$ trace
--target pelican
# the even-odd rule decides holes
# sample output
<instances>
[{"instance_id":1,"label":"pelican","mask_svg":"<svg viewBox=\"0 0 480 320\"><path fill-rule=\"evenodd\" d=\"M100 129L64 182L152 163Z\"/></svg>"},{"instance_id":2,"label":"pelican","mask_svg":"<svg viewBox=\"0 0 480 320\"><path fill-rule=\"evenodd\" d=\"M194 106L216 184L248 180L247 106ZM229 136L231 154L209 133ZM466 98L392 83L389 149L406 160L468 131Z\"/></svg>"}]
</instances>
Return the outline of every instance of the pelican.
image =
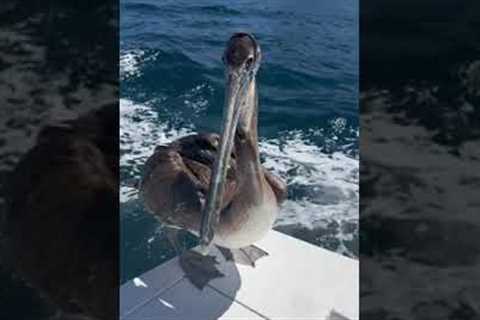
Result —
<instances>
[{"instance_id":1,"label":"pelican","mask_svg":"<svg viewBox=\"0 0 480 320\"><path fill-rule=\"evenodd\" d=\"M258 113L258 91L256 81L256 76L261 60L260 46L251 34L243 33L235 33L227 42L223 57L226 78L225 99L222 130L220 136L214 133L205 133L186 136L167 145L157 146L145 165L143 177L140 183L140 196L147 210L155 215L170 230L186 230L200 238L200 249L196 252L191 250L181 256L181 264L188 275L191 266L207 269L210 260L206 258L212 245L216 245L225 256L240 263L247 263L254 266L255 261L268 253L252 244L265 236L272 227L278 213L281 202L285 199L287 190L284 182L265 169L260 162L257 131ZM198 280L198 273L195 279L190 279L198 287L202 287L209 279Z\"/></svg>"}]
</instances>

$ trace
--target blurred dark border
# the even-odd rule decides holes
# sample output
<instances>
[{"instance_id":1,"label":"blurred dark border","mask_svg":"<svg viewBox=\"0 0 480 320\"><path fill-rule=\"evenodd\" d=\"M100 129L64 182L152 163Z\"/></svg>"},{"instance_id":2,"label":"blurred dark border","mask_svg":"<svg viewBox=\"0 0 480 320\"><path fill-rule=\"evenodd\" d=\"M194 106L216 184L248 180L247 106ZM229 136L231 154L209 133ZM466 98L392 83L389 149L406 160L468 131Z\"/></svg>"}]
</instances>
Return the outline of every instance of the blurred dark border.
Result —
<instances>
[{"instance_id":1,"label":"blurred dark border","mask_svg":"<svg viewBox=\"0 0 480 320\"><path fill-rule=\"evenodd\" d=\"M360 68L361 138L360 211L361 319L480 319L480 241L480 201L480 98L480 1L448 0L361 0L360 5Z\"/></svg>"},{"instance_id":2,"label":"blurred dark border","mask_svg":"<svg viewBox=\"0 0 480 320\"><path fill-rule=\"evenodd\" d=\"M97 1L50 0L40 1L4 0L0 7L0 319L48 319L55 315L62 320L81 315L89 319L117 319L118 310L119 248L118 185L119 133L118 100L119 39L118 34L119 13L117 0Z\"/></svg>"}]
</instances>

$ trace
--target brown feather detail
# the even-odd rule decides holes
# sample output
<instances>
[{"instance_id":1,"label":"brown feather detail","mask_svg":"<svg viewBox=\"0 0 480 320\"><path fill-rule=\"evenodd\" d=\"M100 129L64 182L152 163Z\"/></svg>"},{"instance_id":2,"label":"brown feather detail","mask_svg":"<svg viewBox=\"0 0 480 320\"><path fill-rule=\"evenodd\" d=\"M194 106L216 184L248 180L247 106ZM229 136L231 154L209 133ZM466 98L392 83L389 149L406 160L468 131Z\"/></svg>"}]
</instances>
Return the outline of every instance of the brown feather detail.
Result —
<instances>
[{"instance_id":1,"label":"brown feather detail","mask_svg":"<svg viewBox=\"0 0 480 320\"><path fill-rule=\"evenodd\" d=\"M146 208L164 223L198 232L201 219L202 209L209 186L212 166L215 160L218 143L218 134L200 134L187 136L179 139L166 146L158 146L151 157L147 160L141 185L140 193ZM236 194L237 189L236 164L233 154L230 163L230 168L227 173L227 178L225 194L223 201L223 208L229 205Z\"/></svg>"},{"instance_id":2,"label":"brown feather detail","mask_svg":"<svg viewBox=\"0 0 480 320\"><path fill-rule=\"evenodd\" d=\"M213 166L217 152L217 148L219 143L219 135L212 133L201 133L201 134L186 136L175 141L171 144L179 153L182 157L183 162L193 175L197 178L204 197L205 197L208 190L211 176L211 170ZM225 194L222 209L227 206L236 193L237 185L237 172L236 153L234 149L231 155L225 188Z\"/></svg>"},{"instance_id":3,"label":"brown feather detail","mask_svg":"<svg viewBox=\"0 0 480 320\"><path fill-rule=\"evenodd\" d=\"M144 176L142 180L140 193L146 208L150 211L161 221L166 224L187 228L194 227L198 219L195 219L195 213L200 210L201 206L200 200L198 196L199 186L196 178L186 168L179 153L166 147L156 148L154 153L148 160L146 164Z\"/></svg>"}]
</instances>

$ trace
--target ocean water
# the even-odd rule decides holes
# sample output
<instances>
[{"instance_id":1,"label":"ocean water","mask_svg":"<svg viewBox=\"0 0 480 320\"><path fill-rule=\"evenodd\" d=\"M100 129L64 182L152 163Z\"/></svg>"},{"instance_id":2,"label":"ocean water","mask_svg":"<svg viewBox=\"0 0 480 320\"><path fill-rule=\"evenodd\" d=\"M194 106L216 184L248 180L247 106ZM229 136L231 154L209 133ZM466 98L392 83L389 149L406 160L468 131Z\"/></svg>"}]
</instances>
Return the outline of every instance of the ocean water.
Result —
<instances>
[{"instance_id":1,"label":"ocean water","mask_svg":"<svg viewBox=\"0 0 480 320\"><path fill-rule=\"evenodd\" d=\"M246 31L256 35L262 49L263 58L258 77L260 101L259 128L261 157L265 167L286 181L290 190L275 225L275 229L351 257L358 255L359 168L358 141L358 4L355 0L293 2L289 1L175 1L121 0L120 14L121 144L121 278L123 282L176 255L166 240L161 225L143 209L133 185L141 175L144 163L157 144L164 144L184 135L200 132L219 132L224 94L224 72L221 58L226 40L235 32ZM193 245L196 240L186 235L185 247Z\"/></svg>"}]
</instances>

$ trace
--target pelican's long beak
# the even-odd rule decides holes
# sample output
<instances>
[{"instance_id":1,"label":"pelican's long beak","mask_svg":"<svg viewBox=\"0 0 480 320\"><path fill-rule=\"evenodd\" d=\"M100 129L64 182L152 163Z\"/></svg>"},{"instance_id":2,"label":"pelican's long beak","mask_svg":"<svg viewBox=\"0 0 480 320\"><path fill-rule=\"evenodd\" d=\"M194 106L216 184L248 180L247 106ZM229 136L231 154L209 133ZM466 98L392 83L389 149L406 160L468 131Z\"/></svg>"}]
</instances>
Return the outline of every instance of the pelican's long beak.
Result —
<instances>
[{"instance_id":1,"label":"pelican's long beak","mask_svg":"<svg viewBox=\"0 0 480 320\"><path fill-rule=\"evenodd\" d=\"M236 70L229 70L227 73L227 82L225 96L225 104L223 114L223 123L220 141L220 145L214 165L208 193L207 200L203 214L200 235L200 250L203 254L207 254L213 239L215 228L218 223L223 199L225 181L231 154L234 143L235 133L241 112L246 99L248 87L253 79L253 75L246 72L244 73L236 72Z\"/></svg>"}]
</instances>

